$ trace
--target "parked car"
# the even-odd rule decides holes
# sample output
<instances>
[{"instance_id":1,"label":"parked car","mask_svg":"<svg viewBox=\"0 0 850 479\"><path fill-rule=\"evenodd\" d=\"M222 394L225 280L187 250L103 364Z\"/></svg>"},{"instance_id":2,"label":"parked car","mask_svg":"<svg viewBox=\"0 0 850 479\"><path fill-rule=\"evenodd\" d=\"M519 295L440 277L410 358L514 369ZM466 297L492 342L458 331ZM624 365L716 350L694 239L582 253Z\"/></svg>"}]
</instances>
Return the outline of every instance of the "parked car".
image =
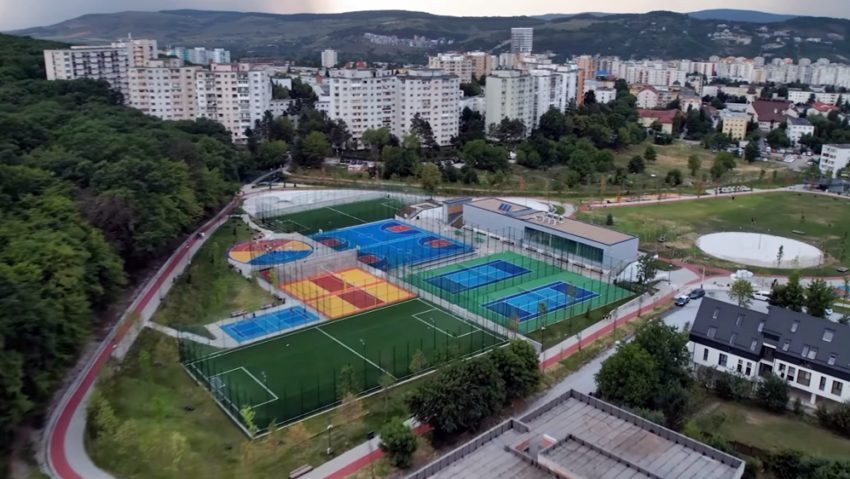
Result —
<instances>
[{"instance_id":1,"label":"parked car","mask_svg":"<svg viewBox=\"0 0 850 479\"><path fill-rule=\"evenodd\" d=\"M689 298L694 300L699 299L705 296L706 293L704 289L700 288L696 288L689 293Z\"/></svg>"},{"instance_id":2,"label":"parked car","mask_svg":"<svg viewBox=\"0 0 850 479\"><path fill-rule=\"evenodd\" d=\"M681 307L682 307L689 303L690 299L688 295L679 295L675 300L675 305Z\"/></svg>"},{"instance_id":3,"label":"parked car","mask_svg":"<svg viewBox=\"0 0 850 479\"><path fill-rule=\"evenodd\" d=\"M754 300L765 301L769 301L771 295L770 291L755 291L752 296Z\"/></svg>"}]
</instances>

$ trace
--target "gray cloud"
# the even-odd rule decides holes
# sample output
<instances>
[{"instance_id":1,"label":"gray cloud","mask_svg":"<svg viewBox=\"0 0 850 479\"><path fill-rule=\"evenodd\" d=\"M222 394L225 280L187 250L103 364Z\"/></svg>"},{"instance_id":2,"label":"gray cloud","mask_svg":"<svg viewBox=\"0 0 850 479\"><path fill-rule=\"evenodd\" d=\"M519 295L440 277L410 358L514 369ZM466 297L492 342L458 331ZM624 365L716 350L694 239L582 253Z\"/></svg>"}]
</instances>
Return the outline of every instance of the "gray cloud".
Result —
<instances>
[{"instance_id":1,"label":"gray cloud","mask_svg":"<svg viewBox=\"0 0 850 479\"><path fill-rule=\"evenodd\" d=\"M6 30L51 24L88 13L108 13L129 10L141 10L150 11L183 8L271 12L279 13L314 12L334 12L371 9L399 8L445 14L468 15L513 15L551 13L570 13L583 11L636 12L663 9L682 11L689 11L713 8L732 8L762 10L777 13L846 17L850 17L850 0L820 0L809 2L793 0L607 0L598 4L590 4L573 0L525 0L521 2L504 0L496 2L492 0L401 0L169 0L24 0L0 0L0 30Z\"/></svg>"}]
</instances>

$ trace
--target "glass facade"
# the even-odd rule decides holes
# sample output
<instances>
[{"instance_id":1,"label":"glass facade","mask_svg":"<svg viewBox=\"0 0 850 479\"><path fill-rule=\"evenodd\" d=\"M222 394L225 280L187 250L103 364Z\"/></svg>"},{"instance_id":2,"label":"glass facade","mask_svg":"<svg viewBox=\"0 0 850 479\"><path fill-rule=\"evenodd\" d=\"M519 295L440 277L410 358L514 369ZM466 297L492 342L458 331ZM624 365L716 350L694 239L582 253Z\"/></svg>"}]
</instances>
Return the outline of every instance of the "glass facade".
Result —
<instances>
[{"instance_id":1,"label":"glass facade","mask_svg":"<svg viewBox=\"0 0 850 479\"><path fill-rule=\"evenodd\" d=\"M559 251L573 255L579 256L593 262L602 263L604 254L602 249L565 238L529 227L525 227L524 232L524 239L525 241L534 243Z\"/></svg>"}]
</instances>

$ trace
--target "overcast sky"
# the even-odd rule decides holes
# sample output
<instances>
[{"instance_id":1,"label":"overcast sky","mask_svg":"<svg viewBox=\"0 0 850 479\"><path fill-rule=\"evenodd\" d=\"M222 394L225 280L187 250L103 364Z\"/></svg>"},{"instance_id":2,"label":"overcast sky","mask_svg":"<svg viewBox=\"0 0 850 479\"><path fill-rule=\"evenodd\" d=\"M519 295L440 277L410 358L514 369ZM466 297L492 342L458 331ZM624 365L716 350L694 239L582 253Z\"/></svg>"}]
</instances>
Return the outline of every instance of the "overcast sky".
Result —
<instances>
[{"instance_id":1,"label":"overcast sky","mask_svg":"<svg viewBox=\"0 0 850 479\"><path fill-rule=\"evenodd\" d=\"M450 15L481 16L533 15L547 13L572 13L588 11L609 12L643 12L663 9L684 12L714 8L730 8L760 10L775 13L841 17L850 18L850 0L605 0L594 2L567 0L340 0L0 0L0 31L52 24L88 13L105 13L129 10L157 10L182 8L249 11L280 13L314 12L321 13L382 9L404 9Z\"/></svg>"}]
</instances>

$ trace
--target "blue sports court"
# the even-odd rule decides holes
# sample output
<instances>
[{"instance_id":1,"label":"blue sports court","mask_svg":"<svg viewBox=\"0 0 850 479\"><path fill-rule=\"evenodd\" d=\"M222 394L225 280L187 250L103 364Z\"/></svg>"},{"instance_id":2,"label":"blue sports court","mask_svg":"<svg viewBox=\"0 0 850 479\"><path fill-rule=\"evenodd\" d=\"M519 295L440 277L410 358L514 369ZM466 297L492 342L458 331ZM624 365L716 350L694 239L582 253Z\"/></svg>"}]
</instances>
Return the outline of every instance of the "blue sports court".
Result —
<instances>
[{"instance_id":1,"label":"blue sports court","mask_svg":"<svg viewBox=\"0 0 850 479\"><path fill-rule=\"evenodd\" d=\"M470 252L474 249L468 245L396 220L384 220L376 222L339 229L314 235L312 239L324 245L340 251L354 248L358 248L358 257L360 261L382 270L386 270L407 264L415 264Z\"/></svg>"},{"instance_id":2,"label":"blue sports court","mask_svg":"<svg viewBox=\"0 0 850 479\"><path fill-rule=\"evenodd\" d=\"M268 313L260 314L254 317L220 326L229 336L238 342L242 342L311 323L319 320L318 316L301 306L297 306L290 308Z\"/></svg>"},{"instance_id":3,"label":"blue sports court","mask_svg":"<svg viewBox=\"0 0 850 479\"><path fill-rule=\"evenodd\" d=\"M426 279L430 283L449 293L457 293L492 284L528 273L529 270L503 260L495 260L486 263L464 268Z\"/></svg>"},{"instance_id":4,"label":"blue sports court","mask_svg":"<svg viewBox=\"0 0 850 479\"><path fill-rule=\"evenodd\" d=\"M520 322L532 319L540 315L539 304L543 303L546 307L546 314L586 301L598 296L597 293L559 281L516 294L485 304L484 307L507 318L518 318Z\"/></svg>"}]
</instances>

